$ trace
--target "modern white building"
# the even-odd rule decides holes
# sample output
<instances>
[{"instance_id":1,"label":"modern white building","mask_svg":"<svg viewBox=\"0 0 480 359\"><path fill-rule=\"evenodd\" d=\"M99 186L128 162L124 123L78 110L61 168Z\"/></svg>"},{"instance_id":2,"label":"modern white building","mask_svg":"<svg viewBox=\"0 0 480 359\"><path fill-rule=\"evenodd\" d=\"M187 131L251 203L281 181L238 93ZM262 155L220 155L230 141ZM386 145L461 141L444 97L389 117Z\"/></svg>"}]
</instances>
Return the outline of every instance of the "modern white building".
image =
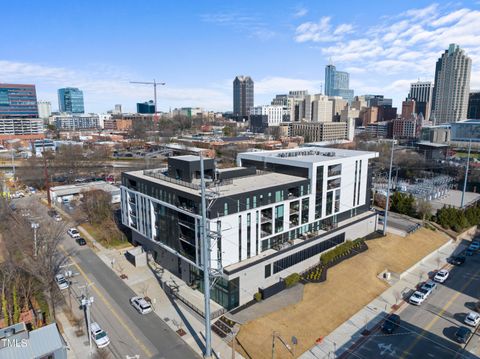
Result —
<instances>
[{"instance_id":1,"label":"modern white building","mask_svg":"<svg viewBox=\"0 0 480 359\"><path fill-rule=\"evenodd\" d=\"M57 129L62 130L70 131L91 130L101 128L100 123L100 119L98 115L94 114L63 114L59 115L54 115L49 118L49 123L53 124Z\"/></svg>"},{"instance_id":2,"label":"modern white building","mask_svg":"<svg viewBox=\"0 0 480 359\"><path fill-rule=\"evenodd\" d=\"M369 160L378 156L378 153L325 148L306 147L299 149L240 153L237 159L238 167L217 170L213 159L204 159L205 176L208 180L207 225L213 235L211 253L212 265L221 267L223 276L212 288L212 299L229 309L236 307L250 301L259 289L270 287L292 273L300 273L318 262L320 253L346 241L365 236L376 230L376 214L370 210L370 179ZM169 157L168 168L127 172L122 174L121 201L123 224L132 229L132 240L152 252L156 261L186 282L202 289L200 221L201 215L200 178L200 161L198 156Z\"/></svg>"},{"instance_id":3,"label":"modern white building","mask_svg":"<svg viewBox=\"0 0 480 359\"><path fill-rule=\"evenodd\" d=\"M288 112L285 107L278 105L266 105L262 106L258 106L250 108L250 115L253 116L260 116L258 115L266 116L266 123L267 127L275 126L279 126L283 120L284 116L288 114Z\"/></svg>"},{"instance_id":4,"label":"modern white building","mask_svg":"<svg viewBox=\"0 0 480 359\"><path fill-rule=\"evenodd\" d=\"M48 101L38 101L37 104L39 118L43 119L47 119L50 117L52 112L51 107L51 103Z\"/></svg>"}]
</instances>

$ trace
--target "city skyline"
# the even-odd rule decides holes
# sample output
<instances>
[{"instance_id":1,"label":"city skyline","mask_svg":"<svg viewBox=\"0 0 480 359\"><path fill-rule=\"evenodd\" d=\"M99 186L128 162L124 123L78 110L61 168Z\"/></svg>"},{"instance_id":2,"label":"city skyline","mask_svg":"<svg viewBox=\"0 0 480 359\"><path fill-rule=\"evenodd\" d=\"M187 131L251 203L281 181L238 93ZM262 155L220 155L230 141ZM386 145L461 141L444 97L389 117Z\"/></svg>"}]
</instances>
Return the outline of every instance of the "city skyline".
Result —
<instances>
[{"instance_id":1,"label":"city skyline","mask_svg":"<svg viewBox=\"0 0 480 359\"><path fill-rule=\"evenodd\" d=\"M3 19L6 31L4 50L0 50L0 82L36 84L38 98L56 104L56 90L63 87L78 87L84 91L86 111L105 112L120 102L126 112L134 111L137 102L153 99L153 89L132 85L128 81L150 81L155 78L168 84L159 90L159 110L168 111L170 107L195 106L221 111L232 111L231 79L239 73L249 74L255 80L255 104L268 104L274 95L294 90L308 89L311 94L320 93L324 82L324 68L331 60L339 69L350 73L350 87L357 94L382 94L394 100L394 106L399 107L408 93L410 83L418 80L433 81L437 59L450 43L457 43L472 60L471 90L480 89L480 14L478 2L470 1L445 5L425 1L381 6L379 1L363 4L350 4L348 12L342 11L342 4L313 4L284 2L272 9L270 4L236 1L227 6L217 0L204 5L184 1L173 4L151 5L149 14L132 11L132 5L115 6L113 2L92 3L88 6L46 2L40 4L29 2L30 11L24 14L26 20L39 30L33 34L30 30L16 28L13 17ZM152 57L136 49L150 45L152 36L156 39ZM24 4L9 3L5 13L18 13ZM59 18L51 24L40 21L54 11ZM236 56L229 49L233 43L244 52L245 56ZM64 51L74 40L76 51ZM91 19L88 27L83 20L87 14ZM128 15L128 26L122 21ZM64 29L58 34L59 25Z\"/></svg>"}]
</instances>

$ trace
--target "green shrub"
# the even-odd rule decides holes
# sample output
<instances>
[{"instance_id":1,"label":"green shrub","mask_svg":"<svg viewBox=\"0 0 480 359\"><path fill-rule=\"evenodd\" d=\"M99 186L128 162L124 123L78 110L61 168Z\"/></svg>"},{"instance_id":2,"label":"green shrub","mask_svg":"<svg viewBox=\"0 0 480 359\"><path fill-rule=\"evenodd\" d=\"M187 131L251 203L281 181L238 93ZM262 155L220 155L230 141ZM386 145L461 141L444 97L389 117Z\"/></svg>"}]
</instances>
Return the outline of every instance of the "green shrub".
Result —
<instances>
[{"instance_id":1,"label":"green shrub","mask_svg":"<svg viewBox=\"0 0 480 359\"><path fill-rule=\"evenodd\" d=\"M254 299L258 302L260 302L262 299L262 294L260 292L256 292L254 295Z\"/></svg>"},{"instance_id":2,"label":"green shrub","mask_svg":"<svg viewBox=\"0 0 480 359\"><path fill-rule=\"evenodd\" d=\"M294 285L298 282L299 282L300 278L301 278L299 274L297 273L292 273L284 279L286 286L286 287L290 287Z\"/></svg>"},{"instance_id":3,"label":"green shrub","mask_svg":"<svg viewBox=\"0 0 480 359\"><path fill-rule=\"evenodd\" d=\"M364 238L359 238L353 241L347 241L339 245L333 249L327 252L322 254L320 258L320 262L324 265L326 265L331 262L336 258L345 255L349 253L353 250L355 250L361 246L364 241Z\"/></svg>"}]
</instances>

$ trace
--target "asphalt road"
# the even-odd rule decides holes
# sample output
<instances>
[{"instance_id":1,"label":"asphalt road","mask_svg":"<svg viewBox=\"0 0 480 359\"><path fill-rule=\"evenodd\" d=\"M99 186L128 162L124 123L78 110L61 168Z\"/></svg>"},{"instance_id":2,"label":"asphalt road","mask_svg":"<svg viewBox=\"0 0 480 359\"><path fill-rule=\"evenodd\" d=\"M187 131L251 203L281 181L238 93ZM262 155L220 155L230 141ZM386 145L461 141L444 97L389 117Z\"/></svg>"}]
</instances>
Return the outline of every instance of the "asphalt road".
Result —
<instances>
[{"instance_id":1,"label":"asphalt road","mask_svg":"<svg viewBox=\"0 0 480 359\"><path fill-rule=\"evenodd\" d=\"M480 293L480 254L467 258L467 262L462 266L453 268L447 281L443 284L438 284L437 288L421 306L408 305L400 311L401 323L399 328L391 335L385 335L379 331L374 332L361 346L355 348L348 358L399 358L403 359L430 358L478 358L479 350L478 345L480 337L478 332L472 337L467 346L458 344L453 337L459 325L464 325L463 320L479 297Z\"/></svg>"},{"instance_id":2,"label":"asphalt road","mask_svg":"<svg viewBox=\"0 0 480 359\"><path fill-rule=\"evenodd\" d=\"M69 256L70 270L80 274L72 279L73 291L80 294L85 283L93 283L89 287L89 295L94 296L94 302L91 307L91 314L93 321L97 321L108 334L111 344L107 347L112 353L115 358L126 358L126 356L144 358L186 359L199 357L191 348L154 313L141 315L130 305L129 299L136 294L87 246L79 247L73 239L66 235L62 247ZM31 210L38 216L42 216L53 223L52 219L48 216L42 205L32 196L17 200L17 207L35 207L39 210Z\"/></svg>"}]
</instances>

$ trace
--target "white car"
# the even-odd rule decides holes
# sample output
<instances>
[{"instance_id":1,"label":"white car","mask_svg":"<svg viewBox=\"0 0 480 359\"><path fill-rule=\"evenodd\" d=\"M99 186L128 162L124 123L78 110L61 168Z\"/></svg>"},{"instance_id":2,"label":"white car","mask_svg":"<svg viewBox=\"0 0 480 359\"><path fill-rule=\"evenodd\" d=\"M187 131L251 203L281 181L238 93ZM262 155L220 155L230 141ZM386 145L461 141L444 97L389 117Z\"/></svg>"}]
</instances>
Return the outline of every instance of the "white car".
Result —
<instances>
[{"instance_id":1,"label":"white car","mask_svg":"<svg viewBox=\"0 0 480 359\"><path fill-rule=\"evenodd\" d=\"M427 297L427 295L426 294L419 291L415 291L411 296L409 299L409 302L414 305L419 305L423 303L423 302Z\"/></svg>"},{"instance_id":2,"label":"white car","mask_svg":"<svg viewBox=\"0 0 480 359\"><path fill-rule=\"evenodd\" d=\"M467 324L471 326L476 327L480 322L480 314L479 314L475 312L470 312L466 317L464 321Z\"/></svg>"},{"instance_id":3,"label":"white car","mask_svg":"<svg viewBox=\"0 0 480 359\"><path fill-rule=\"evenodd\" d=\"M69 283L62 274L57 274L55 277L55 281L57 284L60 290L68 289L69 285Z\"/></svg>"},{"instance_id":4,"label":"white car","mask_svg":"<svg viewBox=\"0 0 480 359\"><path fill-rule=\"evenodd\" d=\"M152 307L149 302L148 302L142 297L135 296L137 297L132 297L130 300L131 305L141 314L145 314L149 313L153 311Z\"/></svg>"},{"instance_id":5,"label":"white car","mask_svg":"<svg viewBox=\"0 0 480 359\"><path fill-rule=\"evenodd\" d=\"M75 238L79 238L80 236L80 235L79 231L75 228L69 228L67 232L69 236L75 239Z\"/></svg>"},{"instance_id":6,"label":"white car","mask_svg":"<svg viewBox=\"0 0 480 359\"><path fill-rule=\"evenodd\" d=\"M100 327L98 323L94 322L90 324L90 334L93 340L98 348L103 348L109 345L110 341L108 336L106 332Z\"/></svg>"},{"instance_id":7,"label":"white car","mask_svg":"<svg viewBox=\"0 0 480 359\"><path fill-rule=\"evenodd\" d=\"M443 269L436 273L436 274L433 279L434 279L434 281L441 283L445 282L449 275L449 271L445 269Z\"/></svg>"},{"instance_id":8,"label":"white car","mask_svg":"<svg viewBox=\"0 0 480 359\"><path fill-rule=\"evenodd\" d=\"M429 294L437 288L437 284L433 281L432 280L428 280L422 285L421 290L429 295Z\"/></svg>"}]
</instances>

